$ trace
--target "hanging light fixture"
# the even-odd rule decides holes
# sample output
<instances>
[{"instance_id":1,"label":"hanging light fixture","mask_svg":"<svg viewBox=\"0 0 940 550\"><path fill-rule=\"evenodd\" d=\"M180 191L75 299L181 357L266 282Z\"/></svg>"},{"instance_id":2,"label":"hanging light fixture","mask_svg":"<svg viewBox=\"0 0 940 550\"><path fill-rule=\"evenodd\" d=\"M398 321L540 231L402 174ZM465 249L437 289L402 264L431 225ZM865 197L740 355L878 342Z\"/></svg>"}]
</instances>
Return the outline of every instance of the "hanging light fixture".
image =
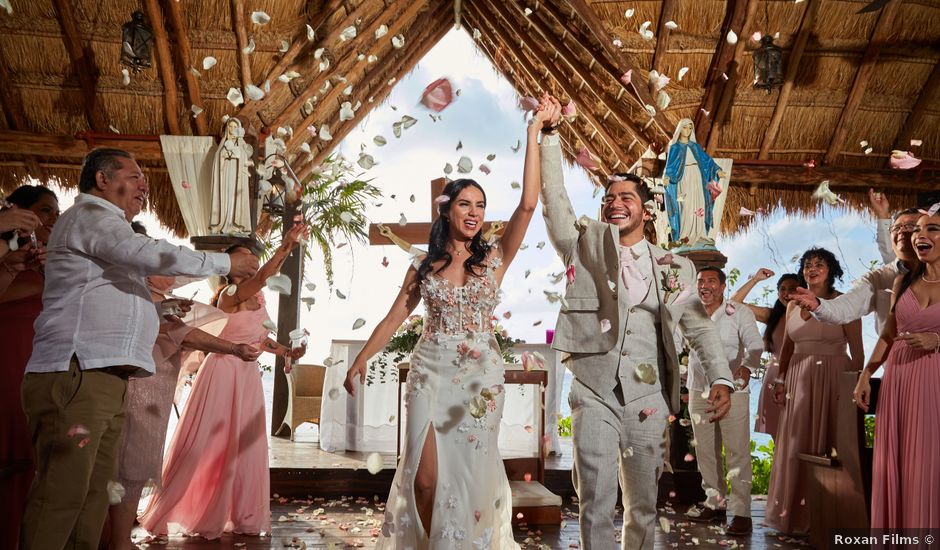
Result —
<instances>
[{"instance_id":1,"label":"hanging light fixture","mask_svg":"<svg viewBox=\"0 0 940 550\"><path fill-rule=\"evenodd\" d=\"M152 67L152 49L154 38L153 29L146 23L143 12L139 10L132 13L132 20L122 25L122 46L120 64L131 67L135 75L143 69Z\"/></svg>"},{"instance_id":2,"label":"hanging light fixture","mask_svg":"<svg viewBox=\"0 0 940 550\"><path fill-rule=\"evenodd\" d=\"M784 82L783 73L782 54L782 50L773 43L773 36L767 35L761 38L760 45L753 55L755 76L754 80L753 87L759 89L765 89L769 95L773 89L781 87Z\"/></svg>"}]
</instances>

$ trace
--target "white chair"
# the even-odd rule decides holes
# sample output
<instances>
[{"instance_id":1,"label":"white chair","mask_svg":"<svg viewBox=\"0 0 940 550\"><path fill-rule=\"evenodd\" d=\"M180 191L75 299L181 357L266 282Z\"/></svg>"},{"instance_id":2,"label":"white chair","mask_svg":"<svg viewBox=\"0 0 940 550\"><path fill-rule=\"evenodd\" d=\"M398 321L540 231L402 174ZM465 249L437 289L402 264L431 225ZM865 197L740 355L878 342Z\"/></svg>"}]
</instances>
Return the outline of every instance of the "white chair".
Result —
<instances>
[{"instance_id":1,"label":"white chair","mask_svg":"<svg viewBox=\"0 0 940 550\"><path fill-rule=\"evenodd\" d=\"M289 399L286 412L281 424L275 435L279 435L285 426L290 429L290 440L294 441L296 428L307 421L319 425L326 368L320 365L304 365L300 364L294 366L287 376Z\"/></svg>"}]
</instances>

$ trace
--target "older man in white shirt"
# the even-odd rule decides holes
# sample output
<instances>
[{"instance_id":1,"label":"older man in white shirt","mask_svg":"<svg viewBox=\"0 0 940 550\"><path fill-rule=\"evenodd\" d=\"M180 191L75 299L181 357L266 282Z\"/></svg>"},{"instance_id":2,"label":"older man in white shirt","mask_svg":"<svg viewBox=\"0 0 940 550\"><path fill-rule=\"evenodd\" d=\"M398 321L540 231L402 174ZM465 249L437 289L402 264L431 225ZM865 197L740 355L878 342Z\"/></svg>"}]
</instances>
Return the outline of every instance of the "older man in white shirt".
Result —
<instances>
[{"instance_id":1,"label":"older man in white shirt","mask_svg":"<svg viewBox=\"0 0 940 550\"><path fill-rule=\"evenodd\" d=\"M751 487L752 479L750 447L748 380L759 365L764 346L754 315L748 307L724 299L726 276L718 267L702 267L697 276L698 295L719 332L723 349L731 371L734 375L736 390L731 396L731 410L725 418L713 423L709 423L704 411L708 408L706 379L699 357L694 350L690 351L686 385L689 390L689 409L696 441L696 455L707 498L705 502L692 507L687 514L688 519L698 522L710 522L724 519L726 508L734 517L725 529L729 535L747 535L752 531L751 510ZM722 446L726 452L728 470L726 474L722 461ZM731 495L726 504L726 476L731 485Z\"/></svg>"},{"instance_id":2,"label":"older man in white shirt","mask_svg":"<svg viewBox=\"0 0 940 550\"><path fill-rule=\"evenodd\" d=\"M160 320L144 278L149 275L174 275L205 276L231 274L246 278L259 269L257 259L250 255L197 252L134 233L128 221L140 212L149 190L145 175L129 153L115 149L96 149L85 156L75 205L60 217L49 239L42 312L35 323L35 338L22 389L23 403L36 448L37 474L30 491L21 534L21 549L96 549L109 504L108 485L116 476L116 456L124 419L127 379L154 373L152 354Z\"/></svg>"},{"instance_id":3,"label":"older man in white shirt","mask_svg":"<svg viewBox=\"0 0 940 550\"><path fill-rule=\"evenodd\" d=\"M821 300L808 290L797 288L791 296L797 304L811 312L820 321L833 324L848 324L874 311L876 328L880 332L889 314L893 284L897 275L907 271L907 265L916 260L916 255L910 240L920 214L916 208L909 208L896 213L891 224L888 219L889 205L883 195L870 191L870 202L873 213L878 219L878 245L886 265L868 272L858 279L849 291L831 300ZM888 249L888 241L893 255Z\"/></svg>"}]
</instances>

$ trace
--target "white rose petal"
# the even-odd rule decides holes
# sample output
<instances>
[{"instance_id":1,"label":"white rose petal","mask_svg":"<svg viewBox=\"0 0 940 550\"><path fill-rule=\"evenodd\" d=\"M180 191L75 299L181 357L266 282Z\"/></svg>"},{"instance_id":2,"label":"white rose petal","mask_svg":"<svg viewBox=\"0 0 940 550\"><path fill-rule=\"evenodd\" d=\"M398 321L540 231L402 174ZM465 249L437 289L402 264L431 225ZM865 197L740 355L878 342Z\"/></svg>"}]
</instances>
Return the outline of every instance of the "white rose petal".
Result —
<instances>
[{"instance_id":1,"label":"white rose petal","mask_svg":"<svg viewBox=\"0 0 940 550\"><path fill-rule=\"evenodd\" d=\"M362 318L357 318L352 326L352 330L357 330L362 327L366 324L366 321Z\"/></svg>"},{"instance_id":2,"label":"white rose petal","mask_svg":"<svg viewBox=\"0 0 940 550\"><path fill-rule=\"evenodd\" d=\"M402 48L405 44L405 39L402 34L398 34L391 39L392 44L394 48L398 49Z\"/></svg>"},{"instance_id":3,"label":"white rose petal","mask_svg":"<svg viewBox=\"0 0 940 550\"><path fill-rule=\"evenodd\" d=\"M375 164L374 158L370 155L365 153L360 153L360 156L357 162L359 166L366 170L371 169Z\"/></svg>"},{"instance_id":4,"label":"white rose petal","mask_svg":"<svg viewBox=\"0 0 940 550\"><path fill-rule=\"evenodd\" d=\"M266 12L262 11L256 11L251 14L251 20L254 24L259 25L265 25L270 22L271 18Z\"/></svg>"},{"instance_id":5,"label":"white rose petal","mask_svg":"<svg viewBox=\"0 0 940 550\"><path fill-rule=\"evenodd\" d=\"M253 38L250 38L248 43L245 48L242 49L243 53L248 54L249 54L253 53L256 47L256 45Z\"/></svg>"},{"instance_id":6,"label":"white rose petal","mask_svg":"<svg viewBox=\"0 0 940 550\"><path fill-rule=\"evenodd\" d=\"M382 471L384 464L382 456L378 453L373 452L369 455L366 462L367 470L373 475L377 474Z\"/></svg>"},{"instance_id":7,"label":"white rose petal","mask_svg":"<svg viewBox=\"0 0 940 550\"><path fill-rule=\"evenodd\" d=\"M129 69L124 68L123 70L122 68L122 82L124 86L126 86L130 84L130 74L128 70Z\"/></svg>"},{"instance_id":8,"label":"white rose petal","mask_svg":"<svg viewBox=\"0 0 940 550\"><path fill-rule=\"evenodd\" d=\"M230 88L227 94L227 98L232 105L236 107L245 102L241 91L237 88L232 87L234 88Z\"/></svg>"},{"instance_id":9,"label":"white rose petal","mask_svg":"<svg viewBox=\"0 0 940 550\"><path fill-rule=\"evenodd\" d=\"M339 117L340 121L352 120L355 115L350 102L344 102L341 106Z\"/></svg>"},{"instance_id":10,"label":"white rose petal","mask_svg":"<svg viewBox=\"0 0 940 550\"><path fill-rule=\"evenodd\" d=\"M736 44L738 40L738 36L737 35L734 31L729 29L729 31L726 37L726 41L731 45L735 45Z\"/></svg>"},{"instance_id":11,"label":"white rose petal","mask_svg":"<svg viewBox=\"0 0 940 550\"><path fill-rule=\"evenodd\" d=\"M665 23L665 27L671 30L674 30L678 28L678 24L671 20Z\"/></svg>"},{"instance_id":12,"label":"white rose petal","mask_svg":"<svg viewBox=\"0 0 940 550\"><path fill-rule=\"evenodd\" d=\"M107 492L109 497L109 501L112 506L115 505L120 504L124 498L126 492L124 487L119 482L113 481L108 481L107 486Z\"/></svg>"},{"instance_id":13,"label":"white rose petal","mask_svg":"<svg viewBox=\"0 0 940 550\"><path fill-rule=\"evenodd\" d=\"M202 64L203 70L209 70L217 64L217 58L210 56L206 56L203 60Z\"/></svg>"},{"instance_id":14,"label":"white rose petal","mask_svg":"<svg viewBox=\"0 0 940 550\"><path fill-rule=\"evenodd\" d=\"M265 96L265 92L260 88L252 84L248 84L245 88L245 94L251 99L256 101L261 100Z\"/></svg>"},{"instance_id":15,"label":"white rose petal","mask_svg":"<svg viewBox=\"0 0 940 550\"><path fill-rule=\"evenodd\" d=\"M403 214L402 213L399 221L399 225L403 227L407 225L407 219L405 215Z\"/></svg>"},{"instance_id":16,"label":"white rose petal","mask_svg":"<svg viewBox=\"0 0 940 550\"><path fill-rule=\"evenodd\" d=\"M630 8L625 11L625 17L628 18L632 18L635 12L635 10L634 8Z\"/></svg>"},{"instance_id":17,"label":"white rose petal","mask_svg":"<svg viewBox=\"0 0 940 550\"><path fill-rule=\"evenodd\" d=\"M478 28L474 28L472 32L472 36L473 40L478 40L480 39L482 35Z\"/></svg>"},{"instance_id":18,"label":"white rose petal","mask_svg":"<svg viewBox=\"0 0 940 550\"><path fill-rule=\"evenodd\" d=\"M462 156L459 160L457 166L459 173L467 173L471 172L473 168L473 164L470 158L466 156Z\"/></svg>"},{"instance_id":19,"label":"white rose petal","mask_svg":"<svg viewBox=\"0 0 940 550\"><path fill-rule=\"evenodd\" d=\"M678 81L681 81L685 75L689 70L689 68L687 67L682 67L678 72Z\"/></svg>"},{"instance_id":20,"label":"white rose petal","mask_svg":"<svg viewBox=\"0 0 940 550\"><path fill-rule=\"evenodd\" d=\"M192 116L195 118L196 117L203 112L203 109L197 105L193 104L194 105L191 105Z\"/></svg>"},{"instance_id":21,"label":"white rose petal","mask_svg":"<svg viewBox=\"0 0 940 550\"><path fill-rule=\"evenodd\" d=\"M357 30L355 26L350 26L343 29L338 37L340 41L347 41L355 38L357 34Z\"/></svg>"},{"instance_id":22,"label":"white rose petal","mask_svg":"<svg viewBox=\"0 0 940 550\"><path fill-rule=\"evenodd\" d=\"M308 42L313 42L315 39L316 33L315 35L315 30L308 24L306 27L307 34L306 34Z\"/></svg>"},{"instance_id":23,"label":"white rose petal","mask_svg":"<svg viewBox=\"0 0 940 550\"><path fill-rule=\"evenodd\" d=\"M376 29L375 34L375 39L379 39L387 34L388 30L388 27L384 24L381 25Z\"/></svg>"}]
</instances>

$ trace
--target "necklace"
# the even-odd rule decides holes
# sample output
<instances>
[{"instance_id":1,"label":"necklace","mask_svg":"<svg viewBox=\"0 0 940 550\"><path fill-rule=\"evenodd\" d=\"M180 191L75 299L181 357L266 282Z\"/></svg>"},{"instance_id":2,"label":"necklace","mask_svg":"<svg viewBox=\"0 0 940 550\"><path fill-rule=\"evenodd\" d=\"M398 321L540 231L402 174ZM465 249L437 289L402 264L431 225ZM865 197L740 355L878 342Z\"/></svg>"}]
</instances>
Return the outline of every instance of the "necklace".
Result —
<instances>
[{"instance_id":1,"label":"necklace","mask_svg":"<svg viewBox=\"0 0 940 550\"><path fill-rule=\"evenodd\" d=\"M940 279L927 279L926 274L922 274L922 280L926 283L940 283Z\"/></svg>"}]
</instances>

